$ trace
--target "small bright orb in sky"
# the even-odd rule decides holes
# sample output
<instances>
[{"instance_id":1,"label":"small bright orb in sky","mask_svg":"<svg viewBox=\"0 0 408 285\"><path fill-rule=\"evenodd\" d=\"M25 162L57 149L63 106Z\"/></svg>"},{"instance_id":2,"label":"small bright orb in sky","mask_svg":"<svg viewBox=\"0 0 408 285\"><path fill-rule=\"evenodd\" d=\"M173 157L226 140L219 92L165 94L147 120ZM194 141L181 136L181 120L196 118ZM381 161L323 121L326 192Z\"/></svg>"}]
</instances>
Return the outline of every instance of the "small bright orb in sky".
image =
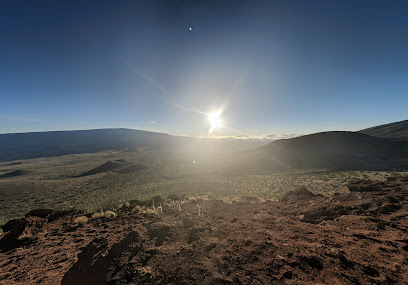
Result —
<instances>
[{"instance_id":1,"label":"small bright orb in sky","mask_svg":"<svg viewBox=\"0 0 408 285\"><path fill-rule=\"evenodd\" d=\"M208 115L208 119L211 125L211 130L213 130L221 126L221 121L220 117L221 113L222 112L216 111L209 114Z\"/></svg>"},{"instance_id":2,"label":"small bright orb in sky","mask_svg":"<svg viewBox=\"0 0 408 285\"><path fill-rule=\"evenodd\" d=\"M189 31L192 31L192 27L189 27Z\"/></svg>"}]
</instances>

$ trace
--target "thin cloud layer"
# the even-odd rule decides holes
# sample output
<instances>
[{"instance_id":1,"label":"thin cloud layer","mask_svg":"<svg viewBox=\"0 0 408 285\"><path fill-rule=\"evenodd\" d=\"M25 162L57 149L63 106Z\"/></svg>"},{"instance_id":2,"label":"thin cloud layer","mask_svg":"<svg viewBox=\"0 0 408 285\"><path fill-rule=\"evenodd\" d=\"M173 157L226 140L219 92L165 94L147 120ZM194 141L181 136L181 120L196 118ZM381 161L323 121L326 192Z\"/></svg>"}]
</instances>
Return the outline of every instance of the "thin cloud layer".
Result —
<instances>
[{"instance_id":1,"label":"thin cloud layer","mask_svg":"<svg viewBox=\"0 0 408 285\"><path fill-rule=\"evenodd\" d=\"M271 134L267 135L249 136L245 135L232 137L236 139L249 140L255 140L268 141L272 141L276 140L293 138L296 137L304 135L302 134Z\"/></svg>"}]
</instances>

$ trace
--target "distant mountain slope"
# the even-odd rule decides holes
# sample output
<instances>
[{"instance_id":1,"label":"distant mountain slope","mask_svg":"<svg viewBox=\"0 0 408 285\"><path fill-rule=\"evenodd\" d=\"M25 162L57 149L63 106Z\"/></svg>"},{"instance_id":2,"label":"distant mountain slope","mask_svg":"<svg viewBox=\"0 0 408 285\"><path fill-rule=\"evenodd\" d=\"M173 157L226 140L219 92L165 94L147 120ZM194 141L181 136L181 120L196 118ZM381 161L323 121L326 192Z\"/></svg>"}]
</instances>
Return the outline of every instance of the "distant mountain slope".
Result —
<instances>
[{"instance_id":1,"label":"distant mountain slope","mask_svg":"<svg viewBox=\"0 0 408 285\"><path fill-rule=\"evenodd\" d=\"M283 140L272 142L262 147L258 148L257 153L258 157L263 156L262 161L265 166L272 165L279 165L284 167L305 168L318 168L349 169L379 169L408 168L408 141L394 141L386 139L373 137L365 134L353 132L324 132Z\"/></svg>"},{"instance_id":2,"label":"distant mountain slope","mask_svg":"<svg viewBox=\"0 0 408 285\"><path fill-rule=\"evenodd\" d=\"M404 120L406 121L403 121L387 124L377 126L369 128L359 131L361 133L369 135L376 137L393 139L400 140L408 140L408 120Z\"/></svg>"},{"instance_id":3,"label":"distant mountain slope","mask_svg":"<svg viewBox=\"0 0 408 285\"><path fill-rule=\"evenodd\" d=\"M4 161L22 159L80 153L91 153L105 150L120 149L130 149L142 146L159 147L174 144L181 141L185 141L192 138L176 137L167 134L136 130L126 129L97 129L95 130L61 131L24 133L6 134L0 134L0 161Z\"/></svg>"}]
</instances>

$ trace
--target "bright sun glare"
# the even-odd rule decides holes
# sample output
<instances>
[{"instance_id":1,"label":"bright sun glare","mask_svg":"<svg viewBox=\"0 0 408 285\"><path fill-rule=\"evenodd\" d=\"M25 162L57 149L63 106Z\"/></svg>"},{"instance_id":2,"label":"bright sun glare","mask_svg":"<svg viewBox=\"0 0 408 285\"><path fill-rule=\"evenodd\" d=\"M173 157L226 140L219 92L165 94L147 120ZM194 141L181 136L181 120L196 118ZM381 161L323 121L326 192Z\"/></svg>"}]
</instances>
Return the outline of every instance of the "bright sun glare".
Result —
<instances>
[{"instance_id":1,"label":"bright sun glare","mask_svg":"<svg viewBox=\"0 0 408 285\"><path fill-rule=\"evenodd\" d=\"M221 112L217 111L214 112L209 114L208 115L208 119L211 125L211 130L213 130L221 126L221 122L222 123L220 118Z\"/></svg>"}]
</instances>

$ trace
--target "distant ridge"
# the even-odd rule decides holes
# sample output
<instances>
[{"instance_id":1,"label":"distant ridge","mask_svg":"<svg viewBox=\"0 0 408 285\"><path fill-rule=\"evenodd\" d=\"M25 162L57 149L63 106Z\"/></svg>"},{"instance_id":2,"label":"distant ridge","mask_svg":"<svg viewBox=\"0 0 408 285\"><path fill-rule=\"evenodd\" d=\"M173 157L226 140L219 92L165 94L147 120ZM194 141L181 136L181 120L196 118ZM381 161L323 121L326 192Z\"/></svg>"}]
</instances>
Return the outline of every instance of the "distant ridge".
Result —
<instances>
[{"instance_id":1,"label":"distant ridge","mask_svg":"<svg viewBox=\"0 0 408 285\"><path fill-rule=\"evenodd\" d=\"M387 138L397 140L408 140L408 120L403 120L405 121L396 122L372 127L359 131L361 133L376 137L383 138Z\"/></svg>"},{"instance_id":2,"label":"distant ridge","mask_svg":"<svg viewBox=\"0 0 408 285\"><path fill-rule=\"evenodd\" d=\"M178 148L185 153L187 149L193 145L201 151L205 148L220 151L238 151L261 145L259 142L251 143L244 140L230 139L199 138L183 136L175 136L163 133L121 128L114 129L105 129L83 130L39 132L23 133L0 134L0 162L6 161L44 157L51 157L71 154L92 153L109 150L134 151L139 147L158 148L167 147L174 148Z\"/></svg>"}]
</instances>

